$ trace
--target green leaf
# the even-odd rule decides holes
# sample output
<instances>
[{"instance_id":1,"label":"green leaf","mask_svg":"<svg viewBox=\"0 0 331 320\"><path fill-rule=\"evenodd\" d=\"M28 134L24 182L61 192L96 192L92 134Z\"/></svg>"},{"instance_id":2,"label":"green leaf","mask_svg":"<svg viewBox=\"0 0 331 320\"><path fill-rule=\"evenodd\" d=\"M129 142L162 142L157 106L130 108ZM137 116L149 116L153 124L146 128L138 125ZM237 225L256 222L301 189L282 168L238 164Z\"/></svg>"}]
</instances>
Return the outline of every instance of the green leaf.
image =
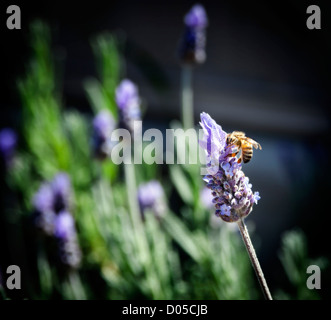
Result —
<instances>
[{"instance_id":1,"label":"green leaf","mask_svg":"<svg viewBox=\"0 0 331 320\"><path fill-rule=\"evenodd\" d=\"M95 113L97 113L103 109L107 109L107 105L103 95L102 89L101 85L98 80L91 78L86 80L85 80L83 84L85 90L87 94L88 99Z\"/></svg>"},{"instance_id":2,"label":"green leaf","mask_svg":"<svg viewBox=\"0 0 331 320\"><path fill-rule=\"evenodd\" d=\"M199 250L199 246L192 235L193 235L187 228L175 215L169 212L163 217L163 222L166 229L169 233L184 250L188 253L191 258L197 262L201 262L201 254Z\"/></svg>"},{"instance_id":3,"label":"green leaf","mask_svg":"<svg viewBox=\"0 0 331 320\"><path fill-rule=\"evenodd\" d=\"M170 177L177 191L183 200L183 201L189 205L192 205L194 202L192 186L192 184L183 171L181 166L179 165L172 165L169 167L170 173Z\"/></svg>"}]
</instances>

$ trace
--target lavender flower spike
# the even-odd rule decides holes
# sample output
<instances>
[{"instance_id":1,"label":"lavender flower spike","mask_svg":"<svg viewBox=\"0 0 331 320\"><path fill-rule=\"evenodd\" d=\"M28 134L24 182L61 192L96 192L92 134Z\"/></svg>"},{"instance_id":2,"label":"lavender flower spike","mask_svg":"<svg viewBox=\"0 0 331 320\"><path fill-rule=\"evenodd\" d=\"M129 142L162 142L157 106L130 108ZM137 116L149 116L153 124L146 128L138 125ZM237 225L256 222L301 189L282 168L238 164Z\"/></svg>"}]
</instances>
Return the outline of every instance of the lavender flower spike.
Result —
<instances>
[{"instance_id":1,"label":"lavender flower spike","mask_svg":"<svg viewBox=\"0 0 331 320\"><path fill-rule=\"evenodd\" d=\"M34 209L40 212L54 211L53 209L54 197L52 189L49 183L45 182L40 186L40 187L38 191L35 194L33 198L33 203Z\"/></svg>"},{"instance_id":2,"label":"lavender flower spike","mask_svg":"<svg viewBox=\"0 0 331 320\"><path fill-rule=\"evenodd\" d=\"M141 184L138 189L138 200L140 207L141 213L144 218L144 211L150 209L158 219L163 215L165 211L164 196L164 191L160 183L156 180L152 180L144 184Z\"/></svg>"},{"instance_id":3,"label":"lavender flower spike","mask_svg":"<svg viewBox=\"0 0 331 320\"><path fill-rule=\"evenodd\" d=\"M203 6L199 4L195 4L191 9L185 16L184 19L185 25L192 28L197 28L199 29L206 28L208 24L208 20L206 12Z\"/></svg>"},{"instance_id":4,"label":"lavender flower spike","mask_svg":"<svg viewBox=\"0 0 331 320\"><path fill-rule=\"evenodd\" d=\"M134 129L134 120L140 120L141 116L140 109L140 100L137 86L131 81L127 79L123 79L119 85L116 89L116 102L119 110L120 120L120 127L129 130L131 134Z\"/></svg>"},{"instance_id":5,"label":"lavender flower spike","mask_svg":"<svg viewBox=\"0 0 331 320\"><path fill-rule=\"evenodd\" d=\"M112 132L115 128L115 121L111 114L108 110L102 110L94 117L93 122L92 146L94 156L101 160L105 159L111 152L111 144L110 137Z\"/></svg>"},{"instance_id":6,"label":"lavender flower spike","mask_svg":"<svg viewBox=\"0 0 331 320\"><path fill-rule=\"evenodd\" d=\"M204 177L204 181L207 182L207 188L211 189L214 203L216 209L215 214L227 222L236 222L245 217L252 211L253 204L257 202L260 198L258 191L253 194L249 180L242 171L242 165L233 154L232 146L227 145L226 140L227 133L223 131L221 127L206 113L202 113L200 124L204 131L204 140L199 143L206 150L207 158L207 167L213 168L213 174L209 174ZM217 171L214 170L217 166Z\"/></svg>"},{"instance_id":7,"label":"lavender flower spike","mask_svg":"<svg viewBox=\"0 0 331 320\"><path fill-rule=\"evenodd\" d=\"M74 220L72 215L66 211L61 211L56 217L55 223L54 234L55 237L58 241L60 258L62 263L67 266L73 268L77 268L81 261L81 252L78 243L77 237Z\"/></svg>"},{"instance_id":8,"label":"lavender flower spike","mask_svg":"<svg viewBox=\"0 0 331 320\"><path fill-rule=\"evenodd\" d=\"M71 184L69 176L64 172L60 172L56 174L51 183L52 188L54 196L54 209L57 213L63 210L66 210L70 208L71 194L72 196Z\"/></svg>"},{"instance_id":9,"label":"lavender flower spike","mask_svg":"<svg viewBox=\"0 0 331 320\"><path fill-rule=\"evenodd\" d=\"M34 216L34 221L35 225L47 235L50 236L53 234L54 226L55 215L54 206L54 195L50 184L45 182L41 185L39 189L35 194L33 198Z\"/></svg>"},{"instance_id":10,"label":"lavender flower spike","mask_svg":"<svg viewBox=\"0 0 331 320\"><path fill-rule=\"evenodd\" d=\"M208 19L204 8L202 5L196 4L191 9L184 17L185 29L180 46L179 52L180 58L183 63L191 65L196 64L200 64L204 62L206 58L205 48L206 40L206 34L205 30L208 24Z\"/></svg>"},{"instance_id":11,"label":"lavender flower spike","mask_svg":"<svg viewBox=\"0 0 331 320\"><path fill-rule=\"evenodd\" d=\"M70 239L75 232L75 229L74 220L71 214L65 211L61 211L57 216L55 223L55 228L54 233L55 237L62 240L66 240Z\"/></svg>"},{"instance_id":12,"label":"lavender flower spike","mask_svg":"<svg viewBox=\"0 0 331 320\"><path fill-rule=\"evenodd\" d=\"M34 221L37 227L41 229L46 235L53 235L56 216L58 213L64 210L68 210L70 207L71 198L72 194L71 185L69 176L65 172L60 172L56 174L51 182L43 182L38 190L35 194L32 201L34 210Z\"/></svg>"},{"instance_id":13,"label":"lavender flower spike","mask_svg":"<svg viewBox=\"0 0 331 320\"><path fill-rule=\"evenodd\" d=\"M17 136L15 132L11 129L9 128L5 128L0 131L0 154L2 157L6 165L9 166L12 162L14 155L17 142Z\"/></svg>"},{"instance_id":14,"label":"lavender flower spike","mask_svg":"<svg viewBox=\"0 0 331 320\"><path fill-rule=\"evenodd\" d=\"M203 141L199 144L205 149L207 156L207 166L214 168L212 174L205 175L204 179L207 183L207 188L211 189L214 203L216 209L215 214L226 222L237 222L241 234L253 267L260 284L263 293L266 299L273 300L265 279L244 221L245 217L251 213L254 202L256 205L260 197L259 192L252 193L252 186L242 170L242 162L238 163L238 159L236 158L235 147L227 144L227 133L222 130L208 114L202 112L200 124L204 131L205 135ZM216 162L218 166L215 173Z\"/></svg>"}]
</instances>

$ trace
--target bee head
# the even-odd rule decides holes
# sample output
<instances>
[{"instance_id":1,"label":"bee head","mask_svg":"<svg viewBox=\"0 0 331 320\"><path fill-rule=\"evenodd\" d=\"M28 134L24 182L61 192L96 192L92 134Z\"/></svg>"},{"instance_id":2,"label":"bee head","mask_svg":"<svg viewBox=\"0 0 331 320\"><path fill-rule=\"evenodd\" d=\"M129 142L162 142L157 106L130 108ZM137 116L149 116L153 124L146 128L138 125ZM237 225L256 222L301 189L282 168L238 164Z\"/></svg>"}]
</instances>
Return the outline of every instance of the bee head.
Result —
<instances>
[{"instance_id":1,"label":"bee head","mask_svg":"<svg viewBox=\"0 0 331 320\"><path fill-rule=\"evenodd\" d=\"M227 137L227 140L226 141L228 145L233 144L235 141L235 137L231 134L230 133Z\"/></svg>"}]
</instances>

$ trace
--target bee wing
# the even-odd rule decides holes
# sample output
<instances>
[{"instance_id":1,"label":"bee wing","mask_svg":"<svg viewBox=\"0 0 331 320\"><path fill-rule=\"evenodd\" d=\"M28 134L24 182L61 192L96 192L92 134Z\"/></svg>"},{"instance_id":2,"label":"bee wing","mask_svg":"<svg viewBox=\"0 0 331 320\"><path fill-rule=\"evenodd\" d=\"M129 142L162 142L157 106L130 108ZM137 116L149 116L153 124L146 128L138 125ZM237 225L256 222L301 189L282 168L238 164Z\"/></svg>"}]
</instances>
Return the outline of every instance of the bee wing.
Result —
<instances>
[{"instance_id":1,"label":"bee wing","mask_svg":"<svg viewBox=\"0 0 331 320\"><path fill-rule=\"evenodd\" d=\"M234 131L233 133L236 137L241 138L245 138L245 133L240 131Z\"/></svg>"},{"instance_id":2,"label":"bee wing","mask_svg":"<svg viewBox=\"0 0 331 320\"><path fill-rule=\"evenodd\" d=\"M261 145L254 140L250 138L246 137L242 139L253 145L255 149L258 149L262 150L262 149Z\"/></svg>"}]
</instances>

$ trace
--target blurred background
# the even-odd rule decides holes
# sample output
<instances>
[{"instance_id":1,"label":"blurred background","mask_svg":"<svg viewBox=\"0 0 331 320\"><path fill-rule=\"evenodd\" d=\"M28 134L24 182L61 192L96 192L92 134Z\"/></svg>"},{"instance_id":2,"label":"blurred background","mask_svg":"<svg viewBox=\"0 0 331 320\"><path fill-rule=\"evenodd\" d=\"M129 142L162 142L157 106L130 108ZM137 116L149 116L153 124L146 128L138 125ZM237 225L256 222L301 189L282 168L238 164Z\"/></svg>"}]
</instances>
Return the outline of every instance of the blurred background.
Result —
<instances>
[{"instance_id":1,"label":"blurred background","mask_svg":"<svg viewBox=\"0 0 331 320\"><path fill-rule=\"evenodd\" d=\"M207 30L206 62L194 68L193 80L194 96L194 119L198 126L200 112L208 112L227 133L236 130L245 131L247 135L260 143L263 149L255 152L253 161L246 165L244 170L255 190L260 191L261 199L247 220L254 233L253 238L260 259L271 288L286 287L286 280L279 256L282 236L287 231L299 228L306 234L309 257L314 258L322 256L330 258L329 241L327 237L331 220L329 210L330 181L329 160L331 83L330 79L331 65L330 58L331 6L328 1L314 1L321 9L321 30L309 30L306 26L308 1L280 1L201 1L207 12L209 23ZM25 74L31 48L29 44L29 24L37 18L49 23L52 33L52 50L57 64L62 67L56 70L61 79L62 99L66 109L77 110L87 116L92 116L92 111L83 86L83 80L95 77L97 73L93 52L90 45L91 39L101 32L110 31L121 39L125 74L137 84L146 109L144 116L144 128L157 128L165 130L173 119L180 119L180 78L181 68L177 55L178 44L183 32L183 15L197 2L191 1L103 1L83 2L77 5L56 1L35 3L19 1L14 2L21 7L22 21L22 30L7 30L6 25L6 7L12 3L6 0L0 6L1 65L2 93L0 101L1 111L0 128L11 127L19 132L23 120L21 103L16 84L18 78ZM321 298L330 298L330 267L322 272ZM10 262L10 244L6 243L4 261L0 260L2 269ZM7 225L1 224L0 229L2 234ZM176 205L177 197L168 200ZM2 246L7 242L6 238L2 236ZM3 199L2 208L6 205Z\"/></svg>"}]
</instances>

